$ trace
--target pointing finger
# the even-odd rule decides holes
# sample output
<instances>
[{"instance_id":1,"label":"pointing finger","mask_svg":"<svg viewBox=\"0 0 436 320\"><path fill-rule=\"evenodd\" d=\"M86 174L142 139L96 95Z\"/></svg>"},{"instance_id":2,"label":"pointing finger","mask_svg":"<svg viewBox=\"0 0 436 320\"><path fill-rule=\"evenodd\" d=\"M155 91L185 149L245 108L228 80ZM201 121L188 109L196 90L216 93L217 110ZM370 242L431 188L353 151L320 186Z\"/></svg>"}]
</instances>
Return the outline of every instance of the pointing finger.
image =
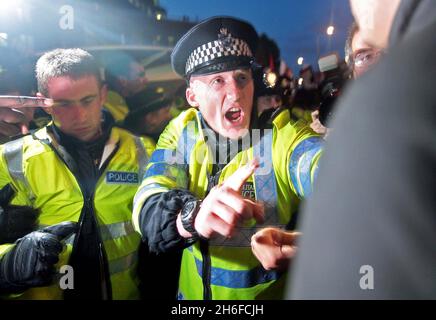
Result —
<instances>
[{"instance_id":1,"label":"pointing finger","mask_svg":"<svg viewBox=\"0 0 436 320\"><path fill-rule=\"evenodd\" d=\"M41 97L16 96L2 96L4 95L0 96L0 107L12 107L16 108L31 107L47 107L52 106L54 100Z\"/></svg>"},{"instance_id":2,"label":"pointing finger","mask_svg":"<svg viewBox=\"0 0 436 320\"><path fill-rule=\"evenodd\" d=\"M224 180L223 186L228 187L233 190L239 192L246 181L254 172L255 170L259 165L257 160L253 159L247 164L239 168L225 181Z\"/></svg>"}]
</instances>

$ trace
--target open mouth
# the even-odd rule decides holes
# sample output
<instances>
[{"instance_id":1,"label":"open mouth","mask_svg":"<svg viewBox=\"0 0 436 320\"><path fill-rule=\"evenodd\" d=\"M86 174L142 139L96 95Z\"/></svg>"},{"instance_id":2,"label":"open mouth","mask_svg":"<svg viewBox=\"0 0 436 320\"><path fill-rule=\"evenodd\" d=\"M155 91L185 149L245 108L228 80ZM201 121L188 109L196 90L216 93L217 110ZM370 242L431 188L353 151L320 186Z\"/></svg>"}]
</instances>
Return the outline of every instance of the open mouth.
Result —
<instances>
[{"instance_id":1,"label":"open mouth","mask_svg":"<svg viewBox=\"0 0 436 320\"><path fill-rule=\"evenodd\" d=\"M229 122L234 123L238 123L241 119L243 114L241 108L233 107L234 108L230 108L225 114L225 117Z\"/></svg>"}]
</instances>

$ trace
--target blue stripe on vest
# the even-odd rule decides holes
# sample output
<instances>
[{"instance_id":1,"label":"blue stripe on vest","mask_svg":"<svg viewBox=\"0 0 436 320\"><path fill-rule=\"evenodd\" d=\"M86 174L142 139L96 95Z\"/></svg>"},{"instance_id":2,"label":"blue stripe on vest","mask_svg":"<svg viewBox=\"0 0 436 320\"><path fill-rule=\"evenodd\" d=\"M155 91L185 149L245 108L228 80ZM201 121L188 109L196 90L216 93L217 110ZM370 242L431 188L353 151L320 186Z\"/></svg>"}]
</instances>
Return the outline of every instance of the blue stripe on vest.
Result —
<instances>
[{"instance_id":1,"label":"blue stripe on vest","mask_svg":"<svg viewBox=\"0 0 436 320\"><path fill-rule=\"evenodd\" d=\"M220 268L215 267L211 267L211 285L220 286L228 288L237 289L248 288L253 287L257 285L262 284L279 279L281 273L274 271L268 271L264 269L260 266L259 266L249 270L228 270ZM202 277L202 262L194 256L196 264L197 270L200 277Z\"/></svg>"},{"instance_id":2,"label":"blue stripe on vest","mask_svg":"<svg viewBox=\"0 0 436 320\"><path fill-rule=\"evenodd\" d=\"M166 162L173 158L174 158L173 153L174 151L170 149L156 149L152 154L150 161L152 163L162 162Z\"/></svg>"},{"instance_id":3,"label":"blue stripe on vest","mask_svg":"<svg viewBox=\"0 0 436 320\"><path fill-rule=\"evenodd\" d=\"M278 199L277 198L277 191L276 182L272 159L272 136L273 130L267 129L258 144L253 145L254 157L260 161L260 166L255 172L254 176L257 200L264 203L265 217L264 219L266 224L275 224L279 222L278 214L276 208Z\"/></svg>"},{"instance_id":4,"label":"blue stripe on vest","mask_svg":"<svg viewBox=\"0 0 436 320\"><path fill-rule=\"evenodd\" d=\"M161 163L153 163L147 170L144 176L144 179L154 176L162 175L167 177L175 181L178 187L185 188L187 187L187 178L186 173L182 165L181 167L174 165L170 165L165 163L159 162Z\"/></svg>"},{"instance_id":5,"label":"blue stripe on vest","mask_svg":"<svg viewBox=\"0 0 436 320\"><path fill-rule=\"evenodd\" d=\"M312 161L315 156L322 148L323 143L321 137L312 137L306 139L299 143L292 153L289 166L289 169L291 180L299 195L308 197L312 191L311 168Z\"/></svg>"},{"instance_id":6,"label":"blue stripe on vest","mask_svg":"<svg viewBox=\"0 0 436 320\"><path fill-rule=\"evenodd\" d=\"M144 180L145 179L152 176L161 175L166 175L166 172L169 171L170 165L160 162L162 163L153 163L147 170L144 176Z\"/></svg>"}]
</instances>

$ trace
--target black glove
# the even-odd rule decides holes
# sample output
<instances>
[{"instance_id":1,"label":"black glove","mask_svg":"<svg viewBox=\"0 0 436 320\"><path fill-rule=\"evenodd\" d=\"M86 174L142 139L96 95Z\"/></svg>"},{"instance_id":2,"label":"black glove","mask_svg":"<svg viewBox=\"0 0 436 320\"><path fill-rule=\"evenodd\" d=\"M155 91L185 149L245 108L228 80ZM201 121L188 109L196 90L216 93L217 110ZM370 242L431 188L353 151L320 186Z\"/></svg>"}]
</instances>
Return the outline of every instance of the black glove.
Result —
<instances>
[{"instance_id":1,"label":"black glove","mask_svg":"<svg viewBox=\"0 0 436 320\"><path fill-rule=\"evenodd\" d=\"M28 234L36 229L36 221L39 214L38 210L28 206L18 206L9 204L15 193L10 184L6 184L0 191L0 244L9 243L13 243L18 239Z\"/></svg>"},{"instance_id":2,"label":"black glove","mask_svg":"<svg viewBox=\"0 0 436 320\"><path fill-rule=\"evenodd\" d=\"M54 267L60 258L58 256L64 247L60 241L66 238L78 230L78 224L75 222L64 222L59 224L47 227L39 231L35 231L25 236L17 241L15 247L10 251L6 253L0 261L0 293L9 293L20 292L32 287L37 287L50 285L53 281L56 272Z\"/></svg>"}]
</instances>

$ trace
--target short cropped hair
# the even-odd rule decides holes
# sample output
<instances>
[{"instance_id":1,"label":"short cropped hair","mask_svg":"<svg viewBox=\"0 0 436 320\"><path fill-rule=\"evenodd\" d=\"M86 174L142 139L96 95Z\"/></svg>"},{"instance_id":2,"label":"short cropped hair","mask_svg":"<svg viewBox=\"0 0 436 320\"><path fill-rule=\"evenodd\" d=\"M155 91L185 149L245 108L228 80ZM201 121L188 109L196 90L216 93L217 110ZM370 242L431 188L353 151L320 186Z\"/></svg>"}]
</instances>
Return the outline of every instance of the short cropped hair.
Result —
<instances>
[{"instance_id":1,"label":"short cropped hair","mask_svg":"<svg viewBox=\"0 0 436 320\"><path fill-rule=\"evenodd\" d=\"M77 79L86 76L94 76L101 87L102 81L99 66L94 57L88 52L82 49L76 48L71 49L57 49L47 52L38 59L35 70L38 87L38 91L47 96L48 94L48 81L52 78L65 76Z\"/></svg>"}]
</instances>

